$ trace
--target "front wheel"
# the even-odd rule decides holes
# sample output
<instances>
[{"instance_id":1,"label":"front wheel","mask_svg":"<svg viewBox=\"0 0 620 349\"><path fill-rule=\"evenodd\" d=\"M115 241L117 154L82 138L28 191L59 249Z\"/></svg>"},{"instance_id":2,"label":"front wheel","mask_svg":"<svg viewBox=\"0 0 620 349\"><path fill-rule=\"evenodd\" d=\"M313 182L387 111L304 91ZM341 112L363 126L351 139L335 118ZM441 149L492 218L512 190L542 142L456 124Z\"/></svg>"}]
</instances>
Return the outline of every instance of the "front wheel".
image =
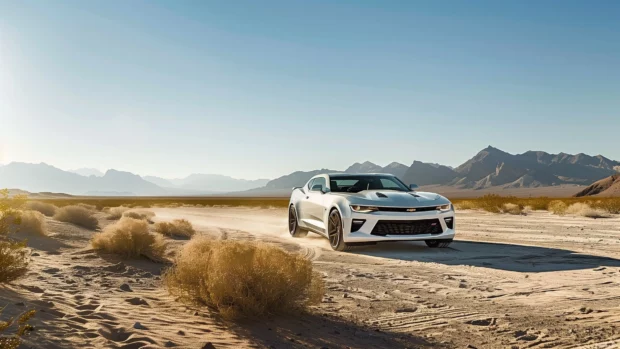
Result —
<instances>
[{"instance_id":1,"label":"front wheel","mask_svg":"<svg viewBox=\"0 0 620 349\"><path fill-rule=\"evenodd\" d=\"M443 239L439 240L425 240L426 245L431 248L446 248L450 245L453 240L451 239Z\"/></svg>"},{"instance_id":2,"label":"front wheel","mask_svg":"<svg viewBox=\"0 0 620 349\"><path fill-rule=\"evenodd\" d=\"M341 217L338 211L335 209L330 212L328 220L328 238L331 246L333 250L338 251L346 251L350 249L350 246L346 244L343 240L343 226Z\"/></svg>"},{"instance_id":3,"label":"front wheel","mask_svg":"<svg viewBox=\"0 0 620 349\"><path fill-rule=\"evenodd\" d=\"M300 228L298 222L298 217L297 212L294 206L292 204L289 208L288 225L289 229L289 233L294 237L304 237L306 236L308 232L307 231Z\"/></svg>"}]
</instances>

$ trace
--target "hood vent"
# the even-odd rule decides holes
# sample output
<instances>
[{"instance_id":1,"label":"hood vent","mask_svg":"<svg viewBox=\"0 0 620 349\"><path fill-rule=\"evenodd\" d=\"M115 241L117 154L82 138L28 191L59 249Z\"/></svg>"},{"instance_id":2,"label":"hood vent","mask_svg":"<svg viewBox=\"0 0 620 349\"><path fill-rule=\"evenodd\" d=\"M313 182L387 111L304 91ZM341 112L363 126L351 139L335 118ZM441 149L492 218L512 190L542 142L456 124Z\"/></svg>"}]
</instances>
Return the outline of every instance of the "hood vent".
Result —
<instances>
[{"instance_id":1,"label":"hood vent","mask_svg":"<svg viewBox=\"0 0 620 349\"><path fill-rule=\"evenodd\" d=\"M417 198L422 197L414 193L410 192L409 194Z\"/></svg>"},{"instance_id":2,"label":"hood vent","mask_svg":"<svg viewBox=\"0 0 620 349\"><path fill-rule=\"evenodd\" d=\"M388 198L388 196L380 192L378 192L376 193L377 197L384 198Z\"/></svg>"}]
</instances>

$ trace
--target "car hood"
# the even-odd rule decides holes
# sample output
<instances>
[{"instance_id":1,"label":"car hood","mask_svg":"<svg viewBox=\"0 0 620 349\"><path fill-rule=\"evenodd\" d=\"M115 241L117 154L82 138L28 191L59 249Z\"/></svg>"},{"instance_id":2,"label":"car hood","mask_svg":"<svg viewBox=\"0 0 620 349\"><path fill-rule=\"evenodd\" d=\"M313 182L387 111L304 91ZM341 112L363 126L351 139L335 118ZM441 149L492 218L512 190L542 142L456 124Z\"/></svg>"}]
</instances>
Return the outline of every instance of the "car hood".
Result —
<instances>
[{"instance_id":1,"label":"car hood","mask_svg":"<svg viewBox=\"0 0 620 349\"><path fill-rule=\"evenodd\" d=\"M347 198L351 205L357 205L381 206L388 207L409 207L413 208L418 207L423 207L447 204L451 202L448 199L436 193L424 192L404 192L388 190L368 190L357 193L332 193L335 195L339 195Z\"/></svg>"}]
</instances>

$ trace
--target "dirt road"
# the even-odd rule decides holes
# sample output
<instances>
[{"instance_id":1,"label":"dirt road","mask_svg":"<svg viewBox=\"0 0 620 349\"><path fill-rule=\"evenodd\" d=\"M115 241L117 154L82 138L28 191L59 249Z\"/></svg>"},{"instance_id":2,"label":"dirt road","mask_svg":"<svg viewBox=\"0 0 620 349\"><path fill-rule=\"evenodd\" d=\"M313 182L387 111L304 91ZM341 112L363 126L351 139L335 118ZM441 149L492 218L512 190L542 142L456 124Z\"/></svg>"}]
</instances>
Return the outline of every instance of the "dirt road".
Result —
<instances>
[{"instance_id":1,"label":"dirt road","mask_svg":"<svg viewBox=\"0 0 620 349\"><path fill-rule=\"evenodd\" d=\"M228 239L257 239L278 243L289 249L301 251L314 261L316 268L327 276L328 297L317 311L321 313L336 314L356 324L395 336L425 337L434 346L492 348L620 348L620 217L601 219L552 215L546 212L535 212L525 216L498 215L471 211L457 212L457 241L448 249L429 249L422 243L387 243L360 249L352 253L333 252L324 238L311 234L307 238L293 239L287 234L285 209L230 208L204 209L156 209L157 219L187 218L203 231Z\"/></svg>"},{"instance_id":2,"label":"dirt road","mask_svg":"<svg viewBox=\"0 0 620 349\"><path fill-rule=\"evenodd\" d=\"M159 222L181 217L191 220L199 233L213 238L259 240L277 243L287 250L300 252L312 260L316 269L324 275L327 291L322 303L307 314L242 323L225 322L207 308L182 303L170 296L162 285L161 274L169 265L145 260L120 260L118 256L105 255L93 250L88 243L96 232L48 218L49 234L43 237L27 236L31 262L28 274L12 284L0 287L2 320L34 308L37 312L31 323L36 327L25 339L23 348L332 348L619 348L620 342L620 217L605 219L554 216L542 211L523 216L498 215L469 211L457 212L457 240L449 249L429 249L422 243L393 243L364 248L348 253L333 252L324 238L311 234L307 238L294 239L287 234L285 209L209 207L205 208L153 208ZM170 259L187 240L168 239ZM101 228L114 223L99 211L97 217Z\"/></svg>"}]
</instances>

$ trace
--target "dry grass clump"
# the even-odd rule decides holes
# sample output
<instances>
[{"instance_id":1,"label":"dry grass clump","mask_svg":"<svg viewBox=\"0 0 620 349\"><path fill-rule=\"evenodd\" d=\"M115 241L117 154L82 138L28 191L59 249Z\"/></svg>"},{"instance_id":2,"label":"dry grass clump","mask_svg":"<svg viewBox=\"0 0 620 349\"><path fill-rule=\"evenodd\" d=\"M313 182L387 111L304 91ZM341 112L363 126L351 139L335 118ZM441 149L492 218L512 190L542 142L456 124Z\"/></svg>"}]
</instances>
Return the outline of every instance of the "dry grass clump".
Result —
<instances>
[{"instance_id":1,"label":"dry grass clump","mask_svg":"<svg viewBox=\"0 0 620 349\"><path fill-rule=\"evenodd\" d=\"M104 211L108 214L107 218L113 220L117 220L121 218L125 212L129 210L129 208L124 206L117 206L119 207L114 207L108 208Z\"/></svg>"},{"instance_id":2,"label":"dry grass clump","mask_svg":"<svg viewBox=\"0 0 620 349\"><path fill-rule=\"evenodd\" d=\"M521 198L509 196L502 196L491 194L477 198L469 199L457 199L453 200L453 204L459 209L478 209L494 213L498 213L503 212L505 204L519 205L521 207L526 207L532 210L548 210L553 213L561 215L566 213L565 210L570 206L578 203L587 205L600 212L611 214L620 214L620 197L575 197L555 199L546 197L528 198Z\"/></svg>"},{"instance_id":3,"label":"dry grass clump","mask_svg":"<svg viewBox=\"0 0 620 349\"><path fill-rule=\"evenodd\" d=\"M233 206L243 206L256 207L263 206L288 207L289 202L289 198L259 197L162 197L82 197L78 198L68 197L66 198L54 198L46 199L45 202L53 204L59 207L70 205L76 205L78 202L98 207L98 208L123 206L135 208L166 207L169 205L172 207L178 207L183 204L210 206L214 205Z\"/></svg>"},{"instance_id":4,"label":"dry grass clump","mask_svg":"<svg viewBox=\"0 0 620 349\"><path fill-rule=\"evenodd\" d=\"M476 206L474 203L474 202L467 200L463 201L460 201L454 204L454 205L456 209L467 210L476 208Z\"/></svg>"},{"instance_id":5,"label":"dry grass clump","mask_svg":"<svg viewBox=\"0 0 620 349\"><path fill-rule=\"evenodd\" d=\"M18 210L23 207L26 201L26 196L16 196L9 199L8 190L0 190L0 238L3 238L0 242L0 283L5 283L13 281L24 275L27 271L28 261L26 246L25 242L15 242L4 239L12 231L12 227L16 224L20 224L22 219Z\"/></svg>"},{"instance_id":6,"label":"dry grass clump","mask_svg":"<svg viewBox=\"0 0 620 349\"><path fill-rule=\"evenodd\" d=\"M93 211L97 211L97 207L94 205L83 203L79 203L75 206L79 206L88 210Z\"/></svg>"},{"instance_id":7,"label":"dry grass clump","mask_svg":"<svg viewBox=\"0 0 620 349\"><path fill-rule=\"evenodd\" d=\"M591 218L605 218L610 216L605 212L603 210L590 207L587 203L574 203L566 208L566 213Z\"/></svg>"},{"instance_id":8,"label":"dry grass clump","mask_svg":"<svg viewBox=\"0 0 620 349\"><path fill-rule=\"evenodd\" d=\"M52 204L47 203L39 201L30 201L26 203L26 208L30 210L37 211L45 215L46 216L50 217L54 216L58 207Z\"/></svg>"},{"instance_id":9,"label":"dry grass clump","mask_svg":"<svg viewBox=\"0 0 620 349\"><path fill-rule=\"evenodd\" d=\"M526 215L525 208L521 205L519 205L511 203L506 203L502 205L502 207L501 211L508 214L515 215Z\"/></svg>"},{"instance_id":10,"label":"dry grass clump","mask_svg":"<svg viewBox=\"0 0 620 349\"><path fill-rule=\"evenodd\" d=\"M123 213L123 217L126 217L141 220L146 220L147 222L152 223L151 219L155 216L155 213L151 211L139 210L135 211L133 210L131 211L127 211Z\"/></svg>"},{"instance_id":11,"label":"dry grass clump","mask_svg":"<svg viewBox=\"0 0 620 349\"><path fill-rule=\"evenodd\" d=\"M36 314L36 310L31 310L24 312L16 318L11 318L6 321L0 321L0 348L5 349L15 349L19 347L22 342L21 337L25 335L29 331L33 331L35 328L28 323L31 318ZM4 308L0 308L0 313L2 312ZM9 334L8 331L15 332Z\"/></svg>"},{"instance_id":12,"label":"dry grass clump","mask_svg":"<svg viewBox=\"0 0 620 349\"><path fill-rule=\"evenodd\" d=\"M85 228L95 230L98 226L98 220L93 215L93 211L78 205L72 205L63 207L57 210L56 214L54 215L54 219L63 222L71 223Z\"/></svg>"},{"instance_id":13,"label":"dry grass clump","mask_svg":"<svg viewBox=\"0 0 620 349\"><path fill-rule=\"evenodd\" d=\"M130 258L143 256L155 260L162 260L165 254L166 244L162 236L149 233L148 223L145 220L123 217L119 221L104 228L103 232L94 235L91 241L92 246L96 249L109 253L117 254L126 258Z\"/></svg>"},{"instance_id":14,"label":"dry grass clump","mask_svg":"<svg viewBox=\"0 0 620 349\"><path fill-rule=\"evenodd\" d=\"M37 211L32 211L23 211L19 213L20 220L19 224L15 224L12 230L15 232L21 232L32 235L45 236L47 235L47 226L45 216L41 213Z\"/></svg>"},{"instance_id":15,"label":"dry grass clump","mask_svg":"<svg viewBox=\"0 0 620 349\"><path fill-rule=\"evenodd\" d=\"M167 236L173 236L191 238L195 234L195 230L190 222L184 219L176 219L171 222L159 222L155 224L155 231Z\"/></svg>"},{"instance_id":16,"label":"dry grass clump","mask_svg":"<svg viewBox=\"0 0 620 349\"><path fill-rule=\"evenodd\" d=\"M253 242L196 238L187 243L178 255L175 265L165 273L164 279L167 287L171 293L199 303L206 304L217 308L222 316L229 319L261 316L279 313L288 313L302 309L308 305L320 303L324 292L324 286L321 277L312 271L312 263L301 255L289 253L274 245Z\"/></svg>"},{"instance_id":17,"label":"dry grass clump","mask_svg":"<svg viewBox=\"0 0 620 349\"><path fill-rule=\"evenodd\" d=\"M560 200L552 200L548 205L547 210L554 214L559 215L565 215L567 210L568 206L567 204Z\"/></svg>"},{"instance_id":18,"label":"dry grass clump","mask_svg":"<svg viewBox=\"0 0 620 349\"><path fill-rule=\"evenodd\" d=\"M599 200L591 205L595 208L600 209L611 214L620 214L620 198L614 198L617 200L609 199L603 200Z\"/></svg>"},{"instance_id":19,"label":"dry grass clump","mask_svg":"<svg viewBox=\"0 0 620 349\"><path fill-rule=\"evenodd\" d=\"M13 281L24 275L26 273L28 265L28 259L26 247L26 243L24 242L0 241L0 283L5 283Z\"/></svg>"}]
</instances>

